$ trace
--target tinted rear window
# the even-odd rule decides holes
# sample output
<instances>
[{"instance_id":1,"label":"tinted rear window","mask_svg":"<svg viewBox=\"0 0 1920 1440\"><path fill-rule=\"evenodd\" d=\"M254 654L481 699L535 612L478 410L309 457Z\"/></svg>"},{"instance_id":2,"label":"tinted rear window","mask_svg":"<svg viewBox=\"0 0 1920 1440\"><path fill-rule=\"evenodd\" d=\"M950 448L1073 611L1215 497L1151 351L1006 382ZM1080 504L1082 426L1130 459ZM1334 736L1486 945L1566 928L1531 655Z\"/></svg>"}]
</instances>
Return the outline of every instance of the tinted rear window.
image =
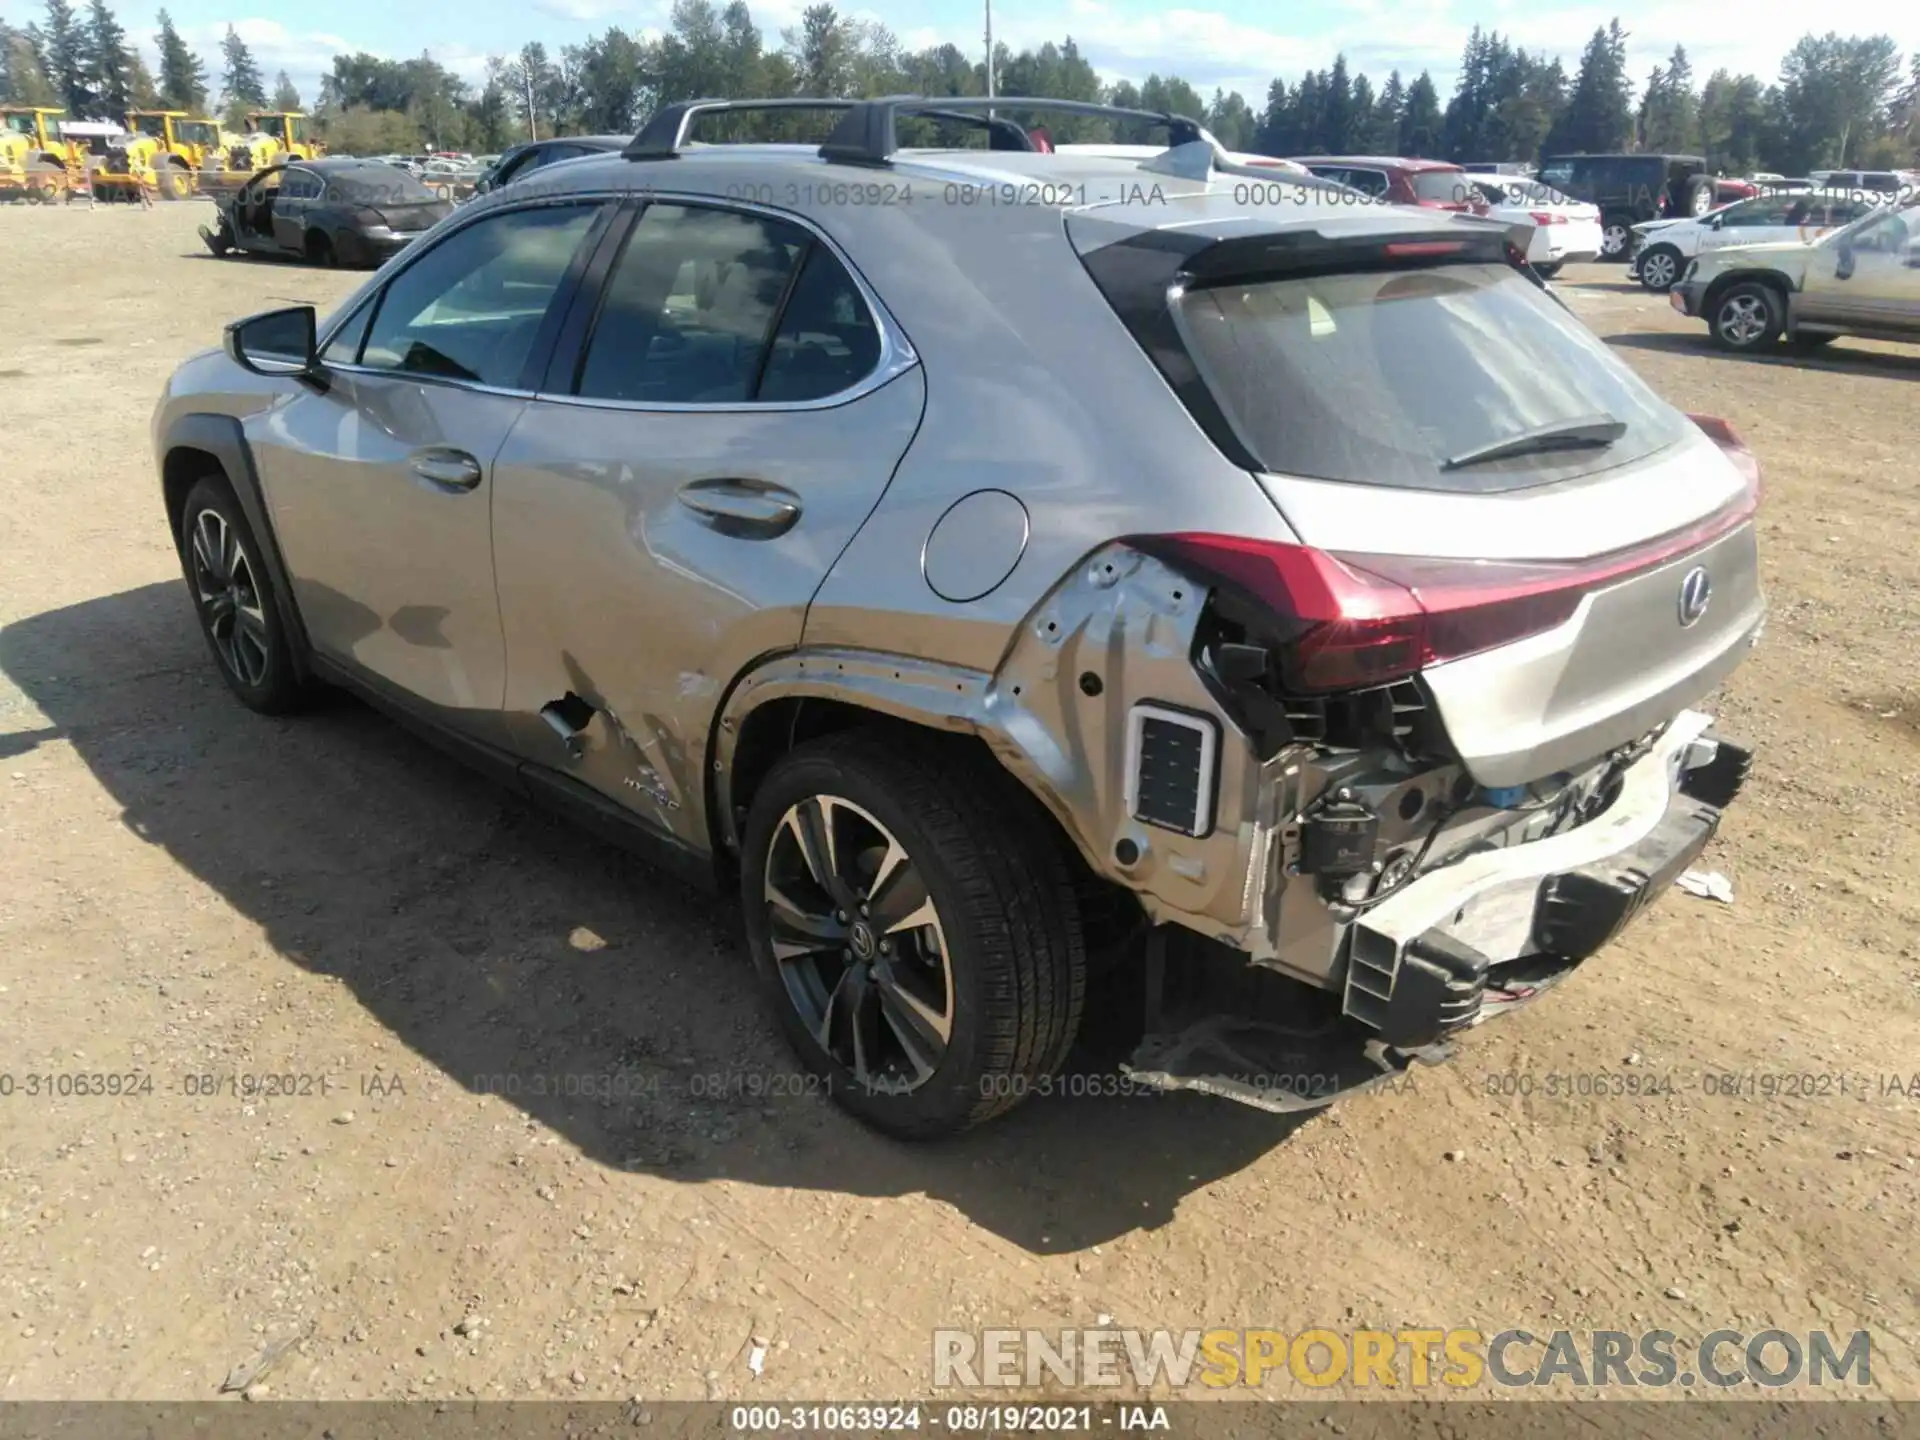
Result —
<instances>
[{"instance_id":1,"label":"tinted rear window","mask_svg":"<svg viewBox=\"0 0 1920 1440\"><path fill-rule=\"evenodd\" d=\"M1450 203L1467 204L1479 198L1472 183L1463 172L1447 170L1425 170L1411 173L1408 178L1416 197L1423 201L1446 204Z\"/></svg>"},{"instance_id":2,"label":"tinted rear window","mask_svg":"<svg viewBox=\"0 0 1920 1440\"><path fill-rule=\"evenodd\" d=\"M1278 279L1189 290L1176 303L1178 326L1202 378L1248 449L1263 467L1277 473L1389 487L1489 491L1553 482L1638 459L1683 437L1686 422L1627 369L1587 327L1509 266L1476 264ZM1445 471L1444 460L1534 428L1598 414L1626 422L1626 434L1609 447L1531 454Z\"/></svg>"},{"instance_id":3,"label":"tinted rear window","mask_svg":"<svg viewBox=\"0 0 1920 1440\"><path fill-rule=\"evenodd\" d=\"M396 167L370 168L336 176L328 179L328 198L346 203L378 206L384 204L421 204L434 202L439 198L418 180Z\"/></svg>"}]
</instances>

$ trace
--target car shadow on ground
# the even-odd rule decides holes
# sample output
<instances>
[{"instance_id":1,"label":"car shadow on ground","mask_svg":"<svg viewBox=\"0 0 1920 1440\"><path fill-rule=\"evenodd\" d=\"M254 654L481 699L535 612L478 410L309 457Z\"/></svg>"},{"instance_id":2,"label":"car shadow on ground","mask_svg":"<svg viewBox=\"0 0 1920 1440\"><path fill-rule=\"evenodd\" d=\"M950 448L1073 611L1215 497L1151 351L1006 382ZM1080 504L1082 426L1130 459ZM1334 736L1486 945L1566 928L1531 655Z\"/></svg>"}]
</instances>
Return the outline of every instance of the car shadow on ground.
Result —
<instances>
[{"instance_id":1,"label":"car shadow on ground","mask_svg":"<svg viewBox=\"0 0 1920 1440\"><path fill-rule=\"evenodd\" d=\"M1651 332L1639 331L1603 336L1607 344L1662 353L1683 353L1743 363L1786 366L1909 380L1920 379L1920 353L1897 353L1853 347L1845 337L1817 351L1800 351L1784 344L1768 351L1745 353L1720 349L1703 332Z\"/></svg>"},{"instance_id":2,"label":"car shadow on ground","mask_svg":"<svg viewBox=\"0 0 1920 1440\"><path fill-rule=\"evenodd\" d=\"M961 1138L923 1147L889 1142L846 1117L798 1074L754 988L732 900L706 896L574 832L346 697L307 716L275 721L245 711L218 680L181 585L165 582L39 614L0 630L0 671L45 715L0 738L0 755L66 739L119 806L125 824L254 923L286 962L345 981L368 1012L427 1063L466 1090L499 1093L600 1164L692 1182L715 1178L881 1197L925 1192L1033 1253L1070 1251L1171 1220L1182 1197L1259 1159L1304 1122L1194 1095L1118 1095L1113 1062L1130 1041L1125 1019L1097 1019L1060 1088ZM315 1036L315 1056L259 1057L294 1070L324 1070L339 1041Z\"/></svg>"}]
</instances>

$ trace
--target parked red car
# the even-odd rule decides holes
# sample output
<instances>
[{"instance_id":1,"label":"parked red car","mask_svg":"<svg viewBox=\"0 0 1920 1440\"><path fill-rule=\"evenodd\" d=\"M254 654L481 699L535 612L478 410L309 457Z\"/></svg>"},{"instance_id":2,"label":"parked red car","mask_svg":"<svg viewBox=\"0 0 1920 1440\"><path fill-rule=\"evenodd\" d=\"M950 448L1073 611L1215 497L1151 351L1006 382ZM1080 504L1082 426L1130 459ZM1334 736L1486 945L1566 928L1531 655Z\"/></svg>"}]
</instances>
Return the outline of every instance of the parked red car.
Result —
<instances>
[{"instance_id":1,"label":"parked red car","mask_svg":"<svg viewBox=\"0 0 1920 1440\"><path fill-rule=\"evenodd\" d=\"M1297 158L1314 175L1341 183L1384 202L1463 211L1474 209L1481 198L1461 165L1435 160L1388 157L1336 157L1312 156Z\"/></svg>"}]
</instances>

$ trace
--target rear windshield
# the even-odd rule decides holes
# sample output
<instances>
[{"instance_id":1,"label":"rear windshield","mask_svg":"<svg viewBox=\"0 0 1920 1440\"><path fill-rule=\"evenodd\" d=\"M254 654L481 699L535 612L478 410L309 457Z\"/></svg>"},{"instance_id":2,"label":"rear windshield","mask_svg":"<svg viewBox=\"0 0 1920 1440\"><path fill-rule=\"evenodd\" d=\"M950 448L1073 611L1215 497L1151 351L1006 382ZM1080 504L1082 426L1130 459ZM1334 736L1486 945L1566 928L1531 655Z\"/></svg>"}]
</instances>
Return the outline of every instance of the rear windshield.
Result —
<instances>
[{"instance_id":1,"label":"rear windshield","mask_svg":"<svg viewBox=\"0 0 1920 1440\"><path fill-rule=\"evenodd\" d=\"M1424 170L1412 172L1408 177L1416 198L1422 201L1445 204L1470 204L1478 198L1471 181L1465 173L1457 170Z\"/></svg>"},{"instance_id":2,"label":"rear windshield","mask_svg":"<svg viewBox=\"0 0 1920 1440\"><path fill-rule=\"evenodd\" d=\"M1176 302L1177 327L1205 383L1252 455L1269 472L1401 488L1491 491L1557 481L1635 460L1683 437L1686 423L1560 304L1508 265L1460 265L1287 278L1187 290ZM1443 462L1526 431L1598 416L1624 422L1625 433L1606 448L1560 449L1446 469Z\"/></svg>"},{"instance_id":3,"label":"rear windshield","mask_svg":"<svg viewBox=\"0 0 1920 1440\"><path fill-rule=\"evenodd\" d=\"M438 198L415 178L393 166L380 166L329 178L328 198L346 203L372 205L422 204L434 202Z\"/></svg>"}]
</instances>

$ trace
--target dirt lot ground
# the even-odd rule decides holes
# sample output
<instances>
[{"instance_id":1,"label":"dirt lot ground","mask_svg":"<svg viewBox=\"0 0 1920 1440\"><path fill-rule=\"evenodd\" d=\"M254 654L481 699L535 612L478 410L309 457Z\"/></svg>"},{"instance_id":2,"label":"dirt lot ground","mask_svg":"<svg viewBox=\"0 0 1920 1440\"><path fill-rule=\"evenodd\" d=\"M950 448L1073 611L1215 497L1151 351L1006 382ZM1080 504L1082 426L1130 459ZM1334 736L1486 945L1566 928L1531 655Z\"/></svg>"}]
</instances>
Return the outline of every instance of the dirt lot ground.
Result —
<instances>
[{"instance_id":1,"label":"dirt lot ground","mask_svg":"<svg viewBox=\"0 0 1920 1440\"><path fill-rule=\"evenodd\" d=\"M140 210L0 210L0 246L47 278L0 291L0 1064L14 1081L0 1105L0 1398L202 1398L274 1336L306 1335L268 1381L275 1397L891 1397L927 1394L936 1325L1386 1327L1675 1330L1686 1346L1713 1329L1872 1330L1875 1388L1920 1396L1920 1109L1920 604L1920 353L1845 341L1815 362L1733 360L1612 269L1563 276L1571 303L1682 408L1730 417L1764 460L1769 636L1720 702L1725 726L1758 744L1757 775L1705 862L1732 878L1732 905L1675 894L1552 997L1473 1036L1454 1065L1299 1123L1196 1097L1035 1102L978 1135L928 1150L882 1142L819 1100L764 1091L789 1064L751 995L733 915L550 823L352 703L287 724L247 714L222 689L196 632L161 517L146 425L164 375L234 315L288 301L331 302L356 276L201 255L199 204ZM28 1075L144 1074L151 1088L117 1096L27 1095ZM1655 1096L1567 1094L1559 1076L1670 1076ZM619 1096L537 1095L540 1076L633 1075ZM230 1093L230 1076L293 1076L292 1098Z\"/></svg>"}]
</instances>

